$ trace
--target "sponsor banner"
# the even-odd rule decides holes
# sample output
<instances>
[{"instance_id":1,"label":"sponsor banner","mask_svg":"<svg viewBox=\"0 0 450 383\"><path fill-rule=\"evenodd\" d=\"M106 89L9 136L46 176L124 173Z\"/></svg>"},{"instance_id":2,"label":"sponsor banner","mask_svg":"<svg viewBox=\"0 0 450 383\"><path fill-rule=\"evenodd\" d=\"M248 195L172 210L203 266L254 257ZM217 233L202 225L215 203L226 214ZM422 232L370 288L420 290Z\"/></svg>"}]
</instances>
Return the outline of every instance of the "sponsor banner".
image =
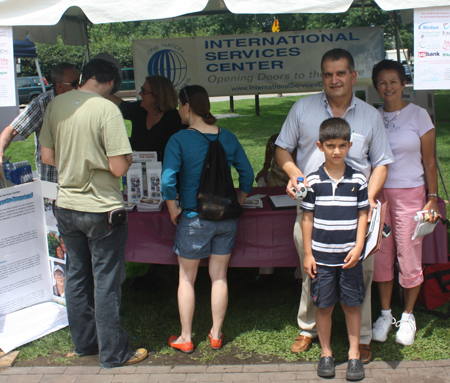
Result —
<instances>
[{"instance_id":1,"label":"sponsor banner","mask_svg":"<svg viewBox=\"0 0 450 383\"><path fill-rule=\"evenodd\" d=\"M245 94L288 93L318 91L323 90L320 65L322 55L327 51L334 48L343 48L351 52L354 58L357 75L357 86L371 85L371 73L374 63L384 58L383 30L379 27L320 30L221 36L208 36L188 38L133 40L133 55L137 90L148 75L163 75L172 81L177 90L186 85L198 84L206 88L210 96L221 96Z\"/></svg>"},{"instance_id":2,"label":"sponsor banner","mask_svg":"<svg viewBox=\"0 0 450 383\"><path fill-rule=\"evenodd\" d=\"M0 27L0 107L11 106L16 106L15 74L15 67L13 47L13 42L12 27Z\"/></svg>"},{"instance_id":3,"label":"sponsor banner","mask_svg":"<svg viewBox=\"0 0 450 383\"><path fill-rule=\"evenodd\" d=\"M414 14L414 50L415 54L414 69L414 89L422 89L426 90L441 89L450 89L450 7L443 7L415 9Z\"/></svg>"}]
</instances>

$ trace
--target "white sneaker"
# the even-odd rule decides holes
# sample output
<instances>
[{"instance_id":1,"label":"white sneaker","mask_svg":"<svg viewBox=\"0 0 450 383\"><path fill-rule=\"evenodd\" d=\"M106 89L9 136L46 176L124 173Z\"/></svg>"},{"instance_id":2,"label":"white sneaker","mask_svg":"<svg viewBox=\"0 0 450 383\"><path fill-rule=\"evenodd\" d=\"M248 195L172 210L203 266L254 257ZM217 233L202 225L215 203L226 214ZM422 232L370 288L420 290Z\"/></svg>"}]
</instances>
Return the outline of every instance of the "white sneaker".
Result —
<instances>
[{"instance_id":1,"label":"white sneaker","mask_svg":"<svg viewBox=\"0 0 450 383\"><path fill-rule=\"evenodd\" d=\"M397 333L395 342L402 345L406 346L411 345L414 343L416 331L416 324L414 316L412 313L408 314L403 313L401 320L396 323L396 325L399 329Z\"/></svg>"},{"instance_id":2,"label":"white sneaker","mask_svg":"<svg viewBox=\"0 0 450 383\"><path fill-rule=\"evenodd\" d=\"M372 334L372 340L378 342L385 342L387 338L388 334L392 328L392 325L396 323L396 319L391 316L385 316L381 315L373 325Z\"/></svg>"}]
</instances>

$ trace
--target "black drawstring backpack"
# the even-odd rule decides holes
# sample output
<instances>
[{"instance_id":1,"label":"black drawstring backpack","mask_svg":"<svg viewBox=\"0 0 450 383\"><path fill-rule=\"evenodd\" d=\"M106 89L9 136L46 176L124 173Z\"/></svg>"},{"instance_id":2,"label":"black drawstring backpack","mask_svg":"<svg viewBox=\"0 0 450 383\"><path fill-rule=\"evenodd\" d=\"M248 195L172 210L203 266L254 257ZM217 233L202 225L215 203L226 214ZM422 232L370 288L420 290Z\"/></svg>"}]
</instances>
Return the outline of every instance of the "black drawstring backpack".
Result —
<instances>
[{"instance_id":1,"label":"black drawstring backpack","mask_svg":"<svg viewBox=\"0 0 450 383\"><path fill-rule=\"evenodd\" d=\"M216 221L238 218L243 214L243 208L238 202L232 179L231 172L224 149L219 141L219 136L221 131L220 127L216 140L212 141L206 135L191 127L189 129L195 130L209 141L209 145L202 171L197 200L197 208L193 210L198 213L199 218L207 220Z\"/></svg>"}]
</instances>

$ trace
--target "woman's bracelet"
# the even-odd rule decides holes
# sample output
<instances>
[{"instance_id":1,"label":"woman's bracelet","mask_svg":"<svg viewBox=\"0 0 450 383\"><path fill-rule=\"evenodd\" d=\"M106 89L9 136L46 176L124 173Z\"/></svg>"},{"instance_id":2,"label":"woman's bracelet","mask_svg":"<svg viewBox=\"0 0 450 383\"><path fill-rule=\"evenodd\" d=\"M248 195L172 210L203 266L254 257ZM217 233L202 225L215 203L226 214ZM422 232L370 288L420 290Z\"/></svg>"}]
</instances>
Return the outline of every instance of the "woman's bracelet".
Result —
<instances>
[{"instance_id":1,"label":"woman's bracelet","mask_svg":"<svg viewBox=\"0 0 450 383\"><path fill-rule=\"evenodd\" d=\"M438 195L437 194L433 194L432 193L428 194L428 197L436 197L437 199Z\"/></svg>"}]
</instances>

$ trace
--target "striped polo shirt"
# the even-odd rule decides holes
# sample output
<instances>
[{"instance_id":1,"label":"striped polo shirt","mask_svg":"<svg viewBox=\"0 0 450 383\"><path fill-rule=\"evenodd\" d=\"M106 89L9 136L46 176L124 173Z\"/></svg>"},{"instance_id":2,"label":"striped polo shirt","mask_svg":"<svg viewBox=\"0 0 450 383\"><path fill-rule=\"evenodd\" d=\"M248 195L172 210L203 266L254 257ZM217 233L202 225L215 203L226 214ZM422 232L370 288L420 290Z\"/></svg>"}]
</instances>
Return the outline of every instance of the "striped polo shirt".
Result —
<instances>
[{"instance_id":1,"label":"striped polo shirt","mask_svg":"<svg viewBox=\"0 0 450 383\"><path fill-rule=\"evenodd\" d=\"M347 164L343 177L337 182L330 178L322 165L318 170L309 174L307 180L309 186L307 195L301 203L301 209L306 212L314 212L314 219L312 241L313 254L317 264L327 266L343 266L346 255L356 246L357 221L358 211L370 208L368 198L367 183L364 175Z\"/></svg>"}]
</instances>

